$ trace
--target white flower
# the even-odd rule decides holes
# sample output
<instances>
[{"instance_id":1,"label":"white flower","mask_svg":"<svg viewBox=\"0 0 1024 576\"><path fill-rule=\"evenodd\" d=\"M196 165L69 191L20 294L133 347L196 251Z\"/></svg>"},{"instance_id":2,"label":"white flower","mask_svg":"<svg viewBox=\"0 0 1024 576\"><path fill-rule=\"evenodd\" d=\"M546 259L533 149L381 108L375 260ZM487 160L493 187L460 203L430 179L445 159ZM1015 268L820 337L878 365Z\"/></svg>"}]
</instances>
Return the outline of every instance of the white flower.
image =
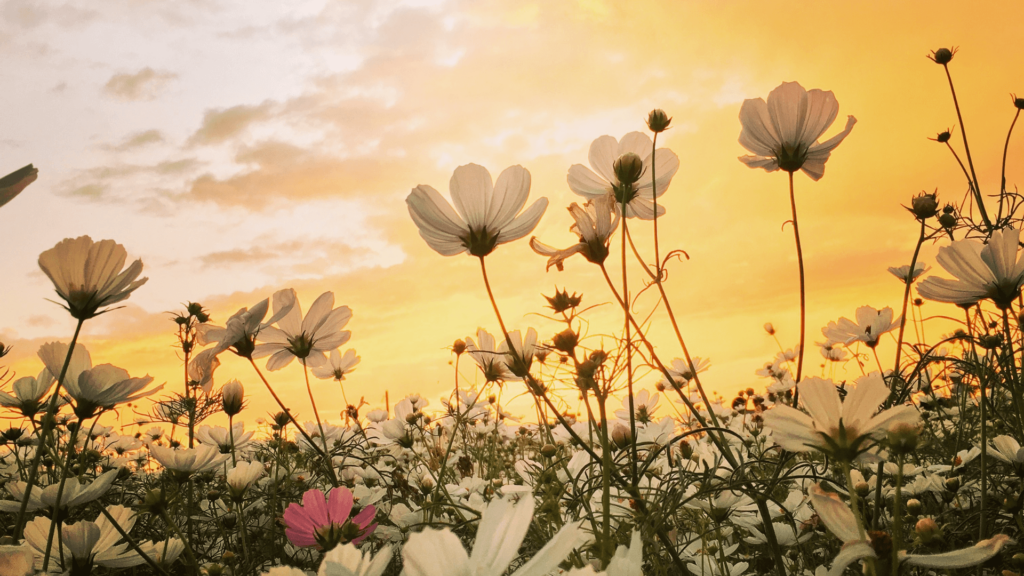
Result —
<instances>
[{"instance_id":1,"label":"white flower","mask_svg":"<svg viewBox=\"0 0 1024 576\"><path fill-rule=\"evenodd\" d=\"M940 248L936 261L948 272L954 276L956 280L934 277L926 278L918 287L919 294L927 299L969 307L984 299L991 299L1000 309L1008 309L1019 294L1024 283L1024 259L1017 259L1019 230L1009 228L995 231L986 245L976 240L963 240L952 242L950 246Z\"/></svg>"},{"instance_id":2,"label":"white flower","mask_svg":"<svg viewBox=\"0 0 1024 576\"><path fill-rule=\"evenodd\" d=\"M570 167L567 178L569 187L573 192L591 200L608 197L613 209L621 212L621 204L626 203L626 218L637 217L644 220L655 219L654 198L659 197L666 191L679 167L678 157L670 150L663 148L657 150L655 176L658 182L656 191L650 177L652 162L652 141L645 133L631 132L618 141L612 136L602 136L593 141L590 147L588 159L592 170L580 164L576 164ZM635 170L623 170L622 166L628 160L635 166ZM632 172L627 182L622 181L623 172ZM664 214L664 206L658 206L658 216Z\"/></svg>"},{"instance_id":3,"label":"white flower","mask_svg":"<svg viewBox=\"0 0 1024 576\"><path fill-rule=\"evenodd\" d=\"M252 444L251 439L254 435L254 431L245 432L244 427L244 422L240 421L232 424L232 430L222 427L200 426L195 432L195 439L203 444L217 447L221 453L230 453L232 449L232 433L234 442L234 449L239 451L243 450Z\"/></svg>"},{"instance_id":4,"label":"white flower","mask_svg":"<svg viewBox=\"0 0 1024 576\"><path fill-rule=\"evenodd\" d=\"M46 368L55 378L60 375L62 369L68 353L68 345L60 342L52 342L41 345L37 353L38 356ZM87 349L82 344L77 343L73 351L61 386L65 389L73 382L77 383L81 373L92 367L91 357Z\"/></svg>"},{"instance_id":5,"label":"white flower","mask_svg":"<svg viewBox=\"0 0 1024 576\"><path fill-rule=\"evenodd\" d=\"M38 170L31 164L22 168L7 175L0 179L0 207L6 204L19 194L26 187L37 179L38 175Z\"/></svg>"},{"instance_id":6,"label":"white flower","mask_svg":"<svg viewBox=\"0 0 1024 576\"><path fill-rule=\"evenodd\" d=\"M257 335L262 344L257 345L253 353L253 358L270 357L266 369L273 371L284 368L295 358L302 359L307 367L315 368L324 365L328 360L325 352L333 350L346 343L351 338L351 332L342 330L353 315L349 306L334 307L334 292L325 292L316 299L304 317L298 300L293 290L277 292L274 296L275 317L281 315L276 327L266 327ZM285 307L288 312L279 315Z\"/></svg>"},{"instance_id":7,"label":"white flower","mask_svg":"<svg viewBox=\"0 0 1024 576\"><path fill-rule=\"evenodd\" d=\"M515 380L516 376L510 372L505 360L505 353L507 349L507 344L503 343L504 349L495 346L495 337L482 328L478 328L476 341L470 337L466 337L467 352L478 364L488 382L503 380Z\"/></svg>"},{"instance_id":8,"label":"white flower","mask_svg":"<svg viewBox=\"0 0 1024 576\"><path fill-rule=\"evenodd\" d=\"M772 433L773 440L784 449L795 452L805 452L814 448L850 460L870 447L871 440L877 440L897 423L916 424L921 419L917 409L911 405L898 406L878 412L880 406L891 393L878 372L874 372L858 379L855 388L847 394L845 401L841 401L833 381L813 377L802 380L798 385L801 403L810 415L783 404L777 404L764 413L764 424Z\"/></svg>"},{"instance_id":9,"label":"white flower","mask_svg":"<svg viewBox=\"0 0 1024 576\"><path fill-rule=\"evenodd\" d=\"M742 129L739 141L742 146L755 155L739 157L740 161L752 168L763 168L769 172L781 169L790 172L801 170L815 181L821 178L831 151L839 145L852 129L857 120L853 116L849 116L844 130L825 142L817 142L835 120L838 112L838 104L832 92L815 89L808 92L798 82L785 82L770 92L767 103L761 98L745 100L739 113Z\"/></svg>"},{"instance_id":10,"label":"white flower","mask_svg":"<svg viewBox=\"0 0 1024 576\"><path fill-rule=\"evenodd\" d=\"M230 454L221 454L218 448L207 445L201 445L192 449L174 449L167 447L152 445L150 451L153 457L167 469L186 474L196 473L217 468L230 458Z\"/></svg>"},{"instance_id":11,"label":"white flower","mask_svg":"<svg viewBox=\"0 0 1024 576\"><path fill-rule=\"evenodd\" d=\"M507 369L513 376L505 379L520 380L528 375L536 350L536 343L538 339L538 334L534 328L529 328L524 339L519 330L512 331L508 335L508 339L498 345L498 352L504 353L504 361ZM508 343L511 342L511 351Z\"/></svg>"},{"instance_id":12,"label":"white flower","mask_svg":"<svg viewBox=\"0 0 1024 576\"><path fill-rule=\"evenodd\" d=\"M364 553L349 542L335 547L326 553L320 566L317 576L380 576L387 568L393 555L393 547L385 547L374 556L369 553Z\"/></svg>"},{"instance_id":13,"label":"white flower","mask_svg":"<svg viewBox=\"0 0 1024 576\"><path fill-rule=\"evenodd\" d=\"M547 207L549 201L542 197L520 214L527 201L531 184L530 173L521 166L513 166L503 170L495 183L486 168L475 164L469 164L456 168L450 181L449 188L455 209L433 188L427 185L420 185L414 188L406 200L410 214L421 236L432 249L447 257L467 252L472 256L483 257L492 252L498 245L516 240L529 234L536 226Z\"/></svg>"},{"instance_id":14,"label":"white flower","mask_svg":"<svg viewBox=\"0 0 1024 576\"><path fill-rule=\"evenodd\" d=\"M528 530L534 509L534 499L528 497L517 504L504 500L494 500L484 509L477 531L472 553L467 554L459 538L448 529L438 530L428 528L421 532L411 534L403 550L404 568L406 576L502 576L517 556L519 548ZM579 522L571 522L562 527L535 556L514 572L511 576L546 576L562 562L582 540L583 534L579 528Z\"/></svg>"},{"instance_id":15,"label":"white flower","mask_svg":"<svg viewBox=\"0 0 1024 576\"><path fill-rule=\"evenodd\" d=\"M265 322L263 321L269 309L270 299L265 299L250 308L242 308L230 317L223 328L209 323L200 324L197 329L197 343L203 346L214 344L212 348L204 350L195 356L190 366L190 378L193 369L192 365L196 365L196 375L208 372L212 373L216 356L230 348L238 355L247 358L251 357L255 346L255 340L260 331L268 327L290 312L296 304L294 290L286 289L274 293L275 314Z\"/></svg>"},{"instance_id":16,"label":"white flower","mask_svg":"<svg viewBox=\"0 0 1024 576\"><path fill-rule=\"evenodd\" d=\"M987 454L1009 464L1017 466L1024 466L1024 450L1014 438L1006 435L1001 435L992 439L992 443L989 447Z\"/></svg>"},{"instance_id":17,"label":"white flower","mask_svg":"<svg viewBox=\"0 0 1024 576\"><path fill-rule=\"evenodd\" d=\"M647 389L635 393L633 400L634 416L637 421L645 423L651 421L654 413L657 409L660 398L658 393L651 394ZM629 420L630 416L629 411L630 399L627 395L621 402L623 408L615 411L616 417L625 421Z\"/></svg>"},{"instance_id":18,"label":"white flower","mask_svg":"<svg viewBox=\"0 0 1024 576\"><path fill-rule=\"evenodd\" d=\"M142 390L154 380L151 376L132 378L126 370L109 364L102 364L82 372L77 380L69 380L66 384L66 392L75 402L75 414L82 419L93 416L98 409L111 409L118 404L129 402L152 395L162 389L163 385L144 391Z\"/></svg>"},{"instance_id":19,"label":"white flower","mask_svg":"<svg viewBox=\"0 0 1024 576\"><path fill-rule=\"evenodd\" d=\"M914 269L914 273L910 275L910 265L905 265L897 267L889 267L888 271L905 284L908 282L913 282L924 273L930 270L931 266L927 266L920 262L916 262Z\"/></svg>"},{"instance_id":20,"label":"white flower","mask_svg":"<svg viewBox=\"0 0 1024 576\"><path fill-rule=\"evenodd\" d=\"M39 256L38 265L53 283L58 294L66 303L65 307L75 319L85 320L106 312L99 309L127 299L133 291L145 283L149 278L136 279L141 273L144 264L138 259L122 271L127 255L125 248L112 240L103 240L95 244L88 235L73 239L65 239Z\"/></svg>"},{"instance_id":21,"label":"white flower","mask_svg":"<svg viewBox=\"0 0 1024 576\"><path fill-rule=\"evenodd\" d=\"M37 377L28 376L20 378L12 384L13 395L0 391L0 406L18 409L25 417L31 417L43 409L43 397L47 395L56 379L47 368L43 368Z\"/></svg>"},{"instance_id":22,"label":"white flower","mask_svg":"<svg viewBox=\"0 0 1024 576\"><path fill-rule=\"evenodd\" d=\"M857 520L852 510L840 500L837 494L825 491L816 483L811 489L809 494L811 502L820 519L831 532L843 542L843 546L840 552L833 561L832 567L828 572L828 576L841 576L849 565L865 558L876 558L877 556L869 542L861 538Z\"/></svg>"},{"instance_id":23,"label":"white flower","mask_svg":"<svg viewBox=\"0 0 1024 576\"><path fill-rule=\"evenodd\" d=\"M604 572L597 572L589 564L583 568L575 568L569 571L567 576L643 576L643 544L640 531L633 531L629 547L620 544Z\"/></svg>"},{"instance_id":24,"label":"white flower","mask_svg":"<svg viewBox=\"0 0 1024 576\"><path fill-rule=\"evenodd\" d=\"M353 349L349 349L342 355L338 349L332 350L327 363L312 370L313 375L321 379L327 379L332 378L338 381L345 381L345 376L353 371L361 359Z\"/></svg>"},{"instance_id":25,"label":"white flower","mask_svg":"<svg viewBox=\"0 0 1024 576\"><path fill-rule=\"evenodd\" d=\"M822 330L822 334L827 338L835 342L849 345L857 340L863 342L870 348L876 347L882 335L898 328L903 316L893 319L893 310L889 307L877 310L870 306L862 306L855 311L856 323L844 317L840 319L838 323L832 321Z\"/></svg>"},{"instance_id":26,"label":"white flower","mask_svg":"<svg viewBox=\"0 0 1024 576\"><path fill-rule=\"evenodd\" d=\"M34 572L34 559L32 547L26 543L19 545L0 545L0 574L8 576L31 576Z\"/></svg>"},{"instance_id":27,"label":"white flower","mask_svg":"<svg viewBox=\"0 0 1024 576\"><path fill-rule=\"evenodd\" d=\"M950 570L965 568L982 564L997 555L1005 545L1017 542L1005 534L998 534L992 538L981 541L970 547L954 551L939 554L925 555L908 554L904 551L899 551L899 559L900 563L926 568Z\"/></svg>"},{"instance_id":28,"label":"white flower","mask_svg":"<svg viewBox=\"0 0 1024 576\"><path fill-rule=\"evenodd\" d=\"M692 357L693 365L687 363L685 359L673 359L671 362L671 368L667 368L667 372L672 379L671 383L666 379L663 373L662 383L668 386L680 388L686 386L693 377L696 374L705 372L710 366L710 360L695 356Z\"/></svg>"},{"instance_id":29,"label":"white flower","mask_svg":"<svg viewBox=\"0 0 1024 576\"><path fill-rule=\"evenodd\" d=\"M244 395L244 388L241 382L236 379L232 379L222 387L221 392L222 403L225 413L231 416L237 415L243 409Z\"/></svg>"},{"instance_id":30,"label":"white flower","mask_svg":"<svg viewBox=\"0 0 1024 576\"><path fill-rule=\"evenodd\" d=\"M126 543L115 544L123 538L117 530L103 514L94 521L82 521L62 526L61 533L66 564L65 571L75 565L78 573L88 573L91 566L98 565L110 568L125 568L140 565L145 560ZM50 529L50 520L44 517L37 517L25 526L25 540L36 552L36 567L41 568ZM129 532L134 525L136 518L135 512L120 505L107 506L107 511L124 532ZM55 548L59 541L55 537L51 544L49 570L59 572L60 554Z\"/></svg>"},{"instance_id":31,"label":"white flower","mask_svg":"<svg viewBox=\"0 0 1024 576\"><path fill-rule=\"evenodd\" d=\"M76 479L69 479L65 484L59 508L69 508L90 502L103 496L110 488L117 476L118 469L112 469L102 474L92 481L87 483L81 483ZM30 494L27 511L32 511L57 507L57 494L59 490L59 483L55 483L40 490L35 485ZM0 511L9 512L19 512L27 485L25 481L7 482L6 487L16 501L0 500Z\"/></svg>"},{"instance_id":32,"label":"white flower","mask_svg":"<svg viewBox=\"0 0 1024 576\"><path fill-rule=\"evenodd\" d=\"M620 216L611 205L613 197L606 195L588 201L583 208L573 202L568 209L575 221L569 230L579 236L580 242L563 250L559 250L540 242L534 236L530 241L531 248L538 254L548 257L547 269L555 265L559 271L564 269L563 260L579 252L589 261L596 264L602 264L608 256L608 245L611 235L617 228Z\"/></svg>"},{"instance_id":33,"label":"white flower","mask_svg":"<svg viewBox=\"0 0 1024 576\"><path fill-rule=\"evenodd\" d=\"M257 480L265 474L265 469L263 463L256 461L251 462L240 462L226 473L226 482L232 494L235 498L240 499L246 490Z\"/></svg>"}]
</instances>

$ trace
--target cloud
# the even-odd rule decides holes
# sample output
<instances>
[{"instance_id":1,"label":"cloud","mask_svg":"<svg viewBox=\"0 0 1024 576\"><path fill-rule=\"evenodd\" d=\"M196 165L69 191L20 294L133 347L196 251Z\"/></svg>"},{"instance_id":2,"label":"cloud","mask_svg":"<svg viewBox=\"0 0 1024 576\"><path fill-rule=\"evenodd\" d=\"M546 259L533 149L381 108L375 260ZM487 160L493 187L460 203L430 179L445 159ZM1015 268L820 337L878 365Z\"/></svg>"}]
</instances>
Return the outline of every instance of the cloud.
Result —
<instances>
[{"instance_id":1,"label":"cloud","mask_svg":"<svg viewBox=\"0 0 1024 576\"><path fill-rule=\"evenodd\" d=\"M163 143L165 139L161 131L154 129L134 133L125 138L121 143L114 148L118 151L125 151L132 150L154 144Z\"/></svg>"},{"instance_id":2,"label":"cloud","mask_svg":"<svg viewBox=\"0 0 1024 576\"><path fill-rule=\"evenodd\" d=\"M270 117L271 105L268 101L259 105L241 105L225 108L207 110L204 115L201 126L188 141L193 144L208 145L221 143L242 134L251 125Z\"/></svg>"},{"instance_id":3,"label":"cloud","mask_svg":"<svg viewBox=\"0 0 1024 576\"><path fill-rule=\"evenodd\" d=\"M104 88L105 93L119 99L127 101L137 101L154 99L162 88L170 81L177 78L177 74L166 71L157 71L150 67L146 67L134 73L119 73L114 75L109 79Z\"/></svg>"}]
</instances>

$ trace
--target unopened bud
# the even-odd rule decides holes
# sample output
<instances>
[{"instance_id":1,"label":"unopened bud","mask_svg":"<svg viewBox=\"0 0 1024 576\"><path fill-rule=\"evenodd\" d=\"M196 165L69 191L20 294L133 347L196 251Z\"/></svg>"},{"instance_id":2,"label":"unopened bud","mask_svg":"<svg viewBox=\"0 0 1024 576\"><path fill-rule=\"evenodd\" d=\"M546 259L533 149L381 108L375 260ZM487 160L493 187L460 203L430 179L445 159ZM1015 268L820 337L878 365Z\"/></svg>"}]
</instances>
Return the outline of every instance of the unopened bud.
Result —
<instances>
[{"instance_id":1,"label":"unopened bud","mask_svg":"<svg viewBox=\"0 0 1024 576\"><path fill-rule=\"evenodd\" d=\"M958 491L961 485L961 481L959 477L952 477L945 480L944 485L946 490L950 492L954 493Z\"/></svg>"},{"instance_id":2,"label":"unopened bud","mask_svg":"<svg viewBox=\"0 0 1024 576\"><path fill-rule=\"evenodd\" d=\"M545 444L540 451L543 456L547 458L553 458L557 453L557 449L555 445L549 444Z\"/></svg>"},{"instance_id":3,"label":"unopened bud","mask_svg":"<svg viewBox=\"0 0 1024 576\"><path fill-rule=\"evenodd\" d=\"M919 515L923 508L921 501L917 499L909 499L906 504L906 508L908 513L915 516Z\"/></svg>"},{"instance_id":4,"label":"unopened bud","mask_svg":"<svg viewBox=\"0 0 1024 576\"><path fill-rule=\"evenodd\" d=\"M956 48L951 49L945 48L940 48L940 49L933 51L930 57L935 63L942 65L948 64L952 59L956 51Z\"/></svg>"},{"instance_id":5,"label":"unopened bud","mask_svg":"<svg viewBox=\"0 0 1024 576\"><path fill-rule=\"evenodd\" d=\"M554 335L552 339L552 343L556 350L558 350L567 354L572 354L578 344L579 340L578 336L572 329L568 328L567 329Z\"/></svg>"},{"instance_id":6,"label":"unopened bud","mask_svg":"<svg viewBox=\"0 0 1024 576\"><path fill-rule=\"evenodd\" d=\"M616 177L620 184L629 186L637 182L643 174L643 163L640 157L636 154L628 151L613 162L613 169Z\"/></svg>"},{"instance_id":7,"label":"unopened bud","mask_svg":"<svg viewBox=\"0 0 1024 576\"><path fill-rule=\"evenodd\" d=\"M1017 98L1014 94L1012 97L1014 106L1019 110L1024 110L1024 98L1018 97Z\"/></svg>"},{"instance_id":8,"label":"unopened bud","mask_svg":"<svg viewBox=\"0 0 1024 576\"><path fill-rule=\"evenodd\" d=\"M224 412L229 416L234 416L241 412L243 407L244 391L244 387L237 379L233 379L224 385L222 389L222 399Z\"/></svg>"},{"instance_id":9,"label":"unopened bud","mask_svg":"<svg viewBox=\"0 0 1024 576\"><path fill-rule=\"evenodd\" d=\"M854 489L858 495L862 498L866 497L870 492L870 485L865 481L860 481L855 484Z\"/></svg>"},{"instance_id":10,"label":"unopened bud","mask_svg":"<svg viewBox=\"0 0 1024 576\"><path fill-rule=\"evenodd\" d=\"M919 430L917 426L905 422L894 425L888 433L888 437L890 448L894 454L909 454L914 452L917 448L919 436Z\"/></svg>"},{"instance_id":11,"label":"unopened bud","mask_svg":"<svg viewBox=\"0 0 1024 576\"><path fill-rule=\"evenodd\" d=\"M764 330L770 335L775 335L776 332L774 327L772 323L765 323L764 326Z\"/></svg>"},{"instance_id":12,"label":"unopened bud","mask_svg":"<svg viewBox=\"0 0 1024 576\"><path fill-rule=\"evenodd\" d=\"M452 351L458 356L462 354L466 351L467 347L466 343L461 339L456 339L452 346Z\"/></svg>"},{"instance_id":13,"label":"unopened bud","mask_svg":"<svg viewBox=\"0 0 1024 576\"><path fill-rule=\"evenodd\" d=\"M648 128L655 133L659 133L665 131L670 125L672 118L668 117L664 110L658 109L650 111L647 122Z\"/></svg>"},{"instance_id":14,"label":"unopened bud","mask_svg":"<svg viewBox=\"0 0 1024 576\"><path fill-rule=\"evenodd\" d=\"M912 198L910 212L919 220L924 220L935 216L938 212L938 208L937 193L927 193L924 192Z\"/></svg>"},{"instance_id":15,"label":"unopened bud","mask_svg":"<svg viewBox=\"0 0 1024 576\"><path fill-rule=\"evenodd\" d=\"M620 448L625 448L632 443L632 435L629 428L621 424L616 424L612 432L612 441Z\"/></svg>"},{"instance_id":16,"label":"unopened bud","mask_svg":"<svg viewBox=\"0 0 1024 576\"><path fill-rule=\"evenodd\" d=\"M937 537L941 535L941 529L933 519L929 518L922 518L915 524L915 533L920 538L923 543L928 543Z\"/></svg>"}]
</instances>

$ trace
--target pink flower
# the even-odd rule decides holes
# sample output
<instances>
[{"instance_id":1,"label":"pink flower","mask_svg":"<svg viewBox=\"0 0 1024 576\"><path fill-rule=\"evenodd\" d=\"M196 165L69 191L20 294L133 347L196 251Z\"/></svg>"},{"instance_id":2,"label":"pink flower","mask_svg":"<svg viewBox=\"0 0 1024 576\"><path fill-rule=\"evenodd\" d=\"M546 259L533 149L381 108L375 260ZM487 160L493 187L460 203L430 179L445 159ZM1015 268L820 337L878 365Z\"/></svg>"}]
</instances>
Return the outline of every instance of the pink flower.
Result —
<instances>
[{"instance_id":1,"label":"pink flower","mask_svg":"<svg viewBox=\"0 0 1024 576\"><path fill-rule=\"evenodd\" d=\"M356 546L373 532L378 524L372 522L376 513L375 506L367 506L350 518L354 502L352 494L346 487L336 487L330 491L327 499L319 489L311 489L303 494L303 506L293 502L284 513L283 520L287 527L286 535L293 544L300 547L310 547L315 546L319 549L329 550L340 544L351 543Z\"/></svg>"}]
</instances>

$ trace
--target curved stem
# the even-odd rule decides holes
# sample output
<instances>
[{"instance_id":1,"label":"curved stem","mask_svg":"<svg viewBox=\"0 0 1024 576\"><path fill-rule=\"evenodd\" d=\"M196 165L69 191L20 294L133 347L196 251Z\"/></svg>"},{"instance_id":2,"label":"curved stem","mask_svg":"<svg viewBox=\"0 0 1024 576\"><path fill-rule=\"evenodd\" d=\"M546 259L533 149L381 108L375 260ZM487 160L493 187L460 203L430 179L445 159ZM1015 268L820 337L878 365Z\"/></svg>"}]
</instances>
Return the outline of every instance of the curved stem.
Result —
<instances>
[{"instance_id":1,"label":"curved stem","mask_svg":"<svg viewBox=\"0 0 1024 576\"><path fill-rule=\"evenodd\" d=\"M920 251L926 236L926 232L925 219L920 219L921 227L919 237L910 265L905 284L904 296L902 306L900 326L897 341L897 346L895 354L894 373L894 379L900 375L900 361L907 321L906 315L916 266ZM886 402L886 409L890 406L891 396Z\"/></svg>"},{"instance_id":2,"label":"curved stem","mask_svg":"<svg viewBox=\"0 0 1024 576\"><path fill-rule=\"evenodd\" d=\"M806 314L805 285L805 273L801 242L799 231L795 199L794 174L791 170L789 174L789 192L792 216L792 222L794 233L798 263L800 303L800 331L797 368L795 382L799 383L801 379L804 360ZM797 406L799 395L799 389L795 387L793 397L793 407Z\"/></svg>"},{"instance_id":3,"label":"curved stem","mask_svg":"<svg viewBox=\"0 0 1024 576\"><path fill-rule=\"evenodd\" d=\"M1017 108L1014 118L1010 125L1004 146L1001 171L1001 192L1005 193L1006 187L1006 163L1008 152L1008 148L1014 127L1021 113L1021 109ZM999 212L997 216L997 220L1001 220L1004 200L1004 194L1001 193L999 197Z\"/></svg>"},{"instance_id":4,"label":"curved stem","mask_svg":"<svg viewBox=\"0 0 1024 576\"><path fill-rule=\"evenodd\" d=\"M972 156L970 152L966 131L951 75L947 64L943 64L951 91L960 127L962 138L965 148L965 152L970 169L976 201L983 220L990 231L994 229L986 210L980 190L979 182L973 164Z\"/></svg>"}]
</instances>

